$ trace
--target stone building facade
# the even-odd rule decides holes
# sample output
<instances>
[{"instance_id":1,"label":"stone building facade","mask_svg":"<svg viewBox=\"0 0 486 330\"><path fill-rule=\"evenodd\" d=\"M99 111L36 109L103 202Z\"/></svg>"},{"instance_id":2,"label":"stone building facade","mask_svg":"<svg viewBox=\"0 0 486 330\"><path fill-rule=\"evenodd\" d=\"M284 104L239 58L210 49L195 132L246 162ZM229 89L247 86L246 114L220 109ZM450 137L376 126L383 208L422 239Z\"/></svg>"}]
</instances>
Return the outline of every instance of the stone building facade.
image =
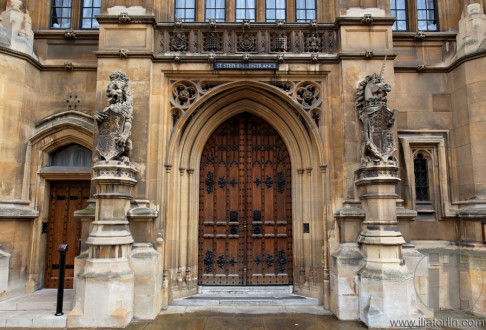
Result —
<instances>
[{"instance_id":1,"label":"stone building facade","mask_svg":"<svg viewBox=\"0 0 486 330\"><path fill-rule=\"evenodd\" d=\"M439 309L458 309L486 315L486 112L486 17L484 0L438 1L407 0L251 1L156 1L152 0L60 1L0 0L0 169L0 294L2 298L57 285L57 244L69 242L67 285L76 289L76 306L67 318L69 326L125 326L133 317L151 319L174 299L196 294L199 285L292 285L294 293L315 298L340 319L361 320L370 326L383 326L394 312L386 304L399 299L410 317L429 316ZM98 158L99 125L93 116L105 107L117 89L133 98L130 157L113 161ZM387 86L383 103L395 111L392 125L372 143L382 149L380 137L391 136L395 151L382 159L369 151L370 123L359 115L359 87L373 73ZM109 77L120 69L129 80L107 92L110 82L125 79ZM88 312L89 304L100 298L106 300L106 309ZM114 293L122 287L130 288L122 298ZM111 317L88 318L89 312ZM103 272L118 274L113 280Z\"/></svg>"}]
</instances>

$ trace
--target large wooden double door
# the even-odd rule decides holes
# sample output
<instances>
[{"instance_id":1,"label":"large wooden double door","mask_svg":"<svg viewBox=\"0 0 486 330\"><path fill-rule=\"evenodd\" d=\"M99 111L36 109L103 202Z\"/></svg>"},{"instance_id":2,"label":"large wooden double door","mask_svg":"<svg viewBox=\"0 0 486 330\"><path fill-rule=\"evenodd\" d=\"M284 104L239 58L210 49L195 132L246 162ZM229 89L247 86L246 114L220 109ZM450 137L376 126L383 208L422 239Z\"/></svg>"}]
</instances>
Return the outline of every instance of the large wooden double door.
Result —
<instances>
[{"instance_id":1,"label":"large wooden double door","mask_svg":"<svg viewBox=\"0 0 486 330\"><path fill-rule=\"evenodd\" d=\"M68 243L68 250L66 254L65 288L73 288L74 270L74 259L80 252L80 248L79 241L81 237L81 222L74 217L74 211L86 208L90 193L90 181L52 181L50 192L49 219L42 231L47 234L47 250L45 279L44 288L57 288L58 284L59 268L59 255L58 248L60 244Z\"/></svg>"},{"instance_id":2,"label":"large wooden double door","mask_svg":"<svg viewBox=\"0 0 486 330\"><path fill-rule=\"evenodd\" d=\"M291 171L288 151L281 137L266 121L248 113L243 113L230 119L215 130L205 146L201 160L200 175L200 191L198 267L198 280L200 285L284 285L292 283L292 244Z\"/></svg>"}]
</instances>

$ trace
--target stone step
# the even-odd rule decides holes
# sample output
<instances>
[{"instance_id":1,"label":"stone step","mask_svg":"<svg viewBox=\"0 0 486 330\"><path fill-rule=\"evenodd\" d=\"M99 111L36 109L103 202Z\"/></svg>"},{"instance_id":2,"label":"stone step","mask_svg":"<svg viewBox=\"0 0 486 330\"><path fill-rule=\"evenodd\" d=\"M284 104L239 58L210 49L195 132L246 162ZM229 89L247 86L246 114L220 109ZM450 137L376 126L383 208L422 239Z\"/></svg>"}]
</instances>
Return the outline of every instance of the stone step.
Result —
<instances>
[{"instance_id":1,"label":"stone step","mask_svg":"<svg viewBox=\"0 0 486 330\"><path fill-rule=\"evenodd\" d=\"M284 295L267 295L263 296L259 295L225 295L203 294L199 294L189 297L174 299L172 305L177 306L227 306L231 305L248 306L318 306L318 299L305 297L292 294Z\"/></svg>"},{"instance_id":2,"label":"stone step","mask_svg":"<svg viewBox=\"0 0 486 330\"><path fill-rule=\"evenodd\" d=\"M0 328L66 328L67 320L67 311L64 312L64 315L60 316L55 316L54 312L48 311L0 311Z\"/></svg>"},{"instance_id":3,"label":"stone step","mask_svg":"<svg viewBox=\"0 0 486 330\"><path fill-rule=\"evenodd\" d=\"M289 294L293 293L293 285L287 285L285 286L198 286L198 294L221 294L230 295L237 294L242 295L251 294L256 295Z\"/></svg>"},{"instance_id":4,"label":"stone step","mask_svg":"<svg viewBox=\"0 0 486 330\"><path fill-rule=\"evenodd\" d=\"M57 289L42 289L44 290L37 291L30 294L24 294L6 299L0 302L0 311L43 311L55 313L57 304ZM64 290L63 311L69 311L72 309L73 295L73 290L71 289Z\"/></svg>"}]
</instances>

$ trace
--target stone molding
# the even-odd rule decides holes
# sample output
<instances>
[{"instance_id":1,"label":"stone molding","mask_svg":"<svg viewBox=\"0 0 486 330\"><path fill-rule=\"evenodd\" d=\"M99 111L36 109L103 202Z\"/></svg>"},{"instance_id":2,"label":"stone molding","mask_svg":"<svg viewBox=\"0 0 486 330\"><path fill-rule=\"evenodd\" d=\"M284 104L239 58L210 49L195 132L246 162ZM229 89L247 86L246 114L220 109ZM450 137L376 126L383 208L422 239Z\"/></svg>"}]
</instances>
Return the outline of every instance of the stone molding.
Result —
<instances>
[{"instance_id":1,"label":"stone molding","mask_svg":"<svg viewBox=\"0 0 486 330\"><path fill-rule=\"evenodd\" d=\"M11 199L0 199L0 222L2 219L9 220L28 220L36 218L39 216L39 211L35 210L30 207L30 201Z\"/></svg>"}]
</instances>

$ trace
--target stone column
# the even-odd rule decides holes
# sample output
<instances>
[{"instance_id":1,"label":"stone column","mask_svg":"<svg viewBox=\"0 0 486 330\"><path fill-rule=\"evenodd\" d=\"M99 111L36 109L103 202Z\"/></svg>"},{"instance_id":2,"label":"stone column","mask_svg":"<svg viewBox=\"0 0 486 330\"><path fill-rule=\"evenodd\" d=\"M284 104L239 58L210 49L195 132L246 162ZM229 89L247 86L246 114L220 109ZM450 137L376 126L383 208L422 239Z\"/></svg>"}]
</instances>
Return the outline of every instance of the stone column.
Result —
<instances>
[{"instance_id":1,"label":"stone column","mask_svg":"<svg viewBox=\"0 0 486 330\"><path fill-rule=\"evenodd\" d=\"M397 185L400 181L398 162L393 155L396 149L393 125L398 112L387 108L387 94L392 88L383 81L384 65L380 73L367 76L364 81L360 82L357 90L356 103L359 118L363 124L361 161L355 173L358 195L365 213L358 241L361 245L365 258L364 266L358 271L359 285L359 307L360 319L371 328L380 327L391 327L390 320L417 320L422 315L417 306L416 295L412 276L405 263L402 253L402 246L405 242L398 227L397 214Z\"/></svg>"},{"instance_id":2,"label":"stone column","mask_svg":"<svg viewBox=\"0 0 486 330\"><path fill-rule=\"evenodd\" d=\"M402 253L402 245L405 241L398 228L396 213L396 186L399 181L398 174L398 167L394 162L386 163L378 160L374 162L362 164L356 172L357 178L356 182L360 195L361 202L366 214L358 240L366 257L364 267L358 272L359 280L359 293L360 319L370 327L381 327L390 326L390 320L400 320L417 319L419 315L416 306L416 298L412 275L405 264Z\"/></svg>"},{"instance_id":3,"label":"stone column","mask_svg":"<svg viewBox=\"0 0 486 330\"><path fill-rule=\"evenodd\" d=\"M135 176L137 172L135 168L128 163L111 160L96 162L93 167L93 182L96 186L96 212L92 230L86 242L89 246L89 252L84 268L76 278L76 300L74 309L68 314L68 327L124 327L131 321L133 314L134 284L134 274L129 264L129 257L133 240L126 215L130 207L132 187L137 183Z\"/></svg>"}]
</instances>

